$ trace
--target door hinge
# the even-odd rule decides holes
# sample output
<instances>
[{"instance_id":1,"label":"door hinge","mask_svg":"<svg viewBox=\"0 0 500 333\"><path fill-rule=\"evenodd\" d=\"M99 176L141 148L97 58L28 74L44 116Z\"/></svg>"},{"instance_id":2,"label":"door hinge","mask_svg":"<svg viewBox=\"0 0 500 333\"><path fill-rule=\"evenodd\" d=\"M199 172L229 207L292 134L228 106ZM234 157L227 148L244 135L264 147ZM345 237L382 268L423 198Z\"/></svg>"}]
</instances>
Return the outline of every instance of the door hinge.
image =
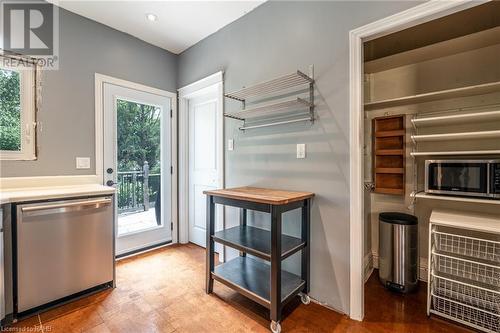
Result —
<instances>
[{"instance_id":1,"label":"door hinge","mask_svg":"<svg viewBox=\"0 0 500 333\"><path fill-rule=\"evenodd\" d=\"M172 119L173 115L173 111L174 110L170 109L170 116Z\"/></svg>"},{"instance_id":2,"label":"door hinge","mask_svg":"<svg viewBox=\"0 0 500 333\"><path fill-rule=\"evenodd\" d=\"M173 230L173 222L171 222L170 227L171 230Z\"/></svg>"},{"instance_id":3,"label":"door hinge","mask_svg":"<svg viewBox=\"0 0 500 333\"><path fill-rule=\"evenodd\" d=\"M170 173L173 174L173 166L171 166L170 169Z\"/></svg>"}]
</instances>

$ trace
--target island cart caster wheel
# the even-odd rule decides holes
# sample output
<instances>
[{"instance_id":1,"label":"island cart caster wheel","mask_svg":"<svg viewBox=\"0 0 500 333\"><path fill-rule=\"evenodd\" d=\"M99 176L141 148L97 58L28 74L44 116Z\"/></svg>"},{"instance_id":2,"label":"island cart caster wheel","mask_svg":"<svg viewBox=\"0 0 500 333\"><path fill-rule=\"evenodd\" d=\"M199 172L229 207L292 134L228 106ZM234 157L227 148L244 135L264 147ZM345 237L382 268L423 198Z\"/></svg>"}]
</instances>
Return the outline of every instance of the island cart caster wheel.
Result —
<instances>
[{"instance_id":1,"label":"island cart caster wheel","mask_svg":"<svg viewBox=\"0 0 500 333\"><path fill-rule=\"evenodd\" d=\"M281 333L281 326L278 322L272 321L271 320L270 328L273 333Z\"/></svg>"},{"instance_id":2,"label":"island cart caster wheel","mask_svg":"<svg viewBox=\"0 0 500 333\"><path fill-rule=\"evenodd\" d=\"M309 296L307 294L301 293L300 295L301 301L303 304L308 305L310 304L311 300Z\"/></svg>"}]
</instances>

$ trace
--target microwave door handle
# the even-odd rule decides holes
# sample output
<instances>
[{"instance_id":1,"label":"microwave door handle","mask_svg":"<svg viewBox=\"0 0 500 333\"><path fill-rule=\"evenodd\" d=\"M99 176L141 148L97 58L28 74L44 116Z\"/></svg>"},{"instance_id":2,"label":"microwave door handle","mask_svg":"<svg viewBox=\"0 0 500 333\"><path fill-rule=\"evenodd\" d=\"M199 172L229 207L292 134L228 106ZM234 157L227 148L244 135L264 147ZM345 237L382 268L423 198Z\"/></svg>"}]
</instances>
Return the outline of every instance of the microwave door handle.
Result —
<instances>
[{"instance_id":1,"label":"microwave door handle","mask_svg":"<svg viewBox=\"0 0 500 333\"><path fill-rule=\"evenodd\" d=\"M487 187L486 194L492 194L491 184L492 180L491 173L493 166L493 164L487 164L487 175L486 179Z\"/></svg>"},{"instance_id":2,"label":"microwave door handle","mask_svg":"<svg viewBox=\"0 0 500 333\"><path fill-rule=\"evenodd\" d=\"M442 167L440 163L439 165L438 163L437 168L436 186L438 190L441 190L442 176L443 178L442 171Z\"/></svg>"}]
</instances>

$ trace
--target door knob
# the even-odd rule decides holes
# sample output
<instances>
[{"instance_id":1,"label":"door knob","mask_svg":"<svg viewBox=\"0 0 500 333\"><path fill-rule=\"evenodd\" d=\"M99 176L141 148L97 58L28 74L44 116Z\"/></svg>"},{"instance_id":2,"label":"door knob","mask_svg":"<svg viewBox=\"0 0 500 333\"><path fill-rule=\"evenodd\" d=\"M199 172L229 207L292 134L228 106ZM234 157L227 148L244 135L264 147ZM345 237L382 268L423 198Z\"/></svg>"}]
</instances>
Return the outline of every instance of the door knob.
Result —
<instances>
[{"instance_id":1,"label":"door knob","mask_svg":"<svg viewBox=\"0 0 500 333\"><path fill-rule=\"evenodd\" d=\"M113 180L108 180L106 183L107 186L112 186L116 184Z\"/></svg>"}]
</instances>

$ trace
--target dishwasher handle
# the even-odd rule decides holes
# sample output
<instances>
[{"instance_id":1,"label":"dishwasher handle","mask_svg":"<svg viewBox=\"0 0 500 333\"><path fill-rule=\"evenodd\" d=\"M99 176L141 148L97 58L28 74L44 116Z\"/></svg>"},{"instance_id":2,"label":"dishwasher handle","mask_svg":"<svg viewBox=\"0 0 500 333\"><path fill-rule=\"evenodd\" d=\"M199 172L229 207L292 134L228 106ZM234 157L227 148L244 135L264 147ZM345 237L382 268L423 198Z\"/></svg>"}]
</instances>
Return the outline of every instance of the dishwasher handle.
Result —
<instances>
[{"instance_id":1,"label":"dishwasher handle","mask_svg":"<svg viewBox=\"0 0 500 333\"><path fill-rule=\"evenodd\" d=\"M26 206L21 208L23 215L32 216L49 215L47 214L64 213L78 211L89 209L96 209L104 207L111 205L112 201L110 198L102 198L98 199L62 202L51 204L45 204L33 206Z\"/></svg>"}]
</instances>

